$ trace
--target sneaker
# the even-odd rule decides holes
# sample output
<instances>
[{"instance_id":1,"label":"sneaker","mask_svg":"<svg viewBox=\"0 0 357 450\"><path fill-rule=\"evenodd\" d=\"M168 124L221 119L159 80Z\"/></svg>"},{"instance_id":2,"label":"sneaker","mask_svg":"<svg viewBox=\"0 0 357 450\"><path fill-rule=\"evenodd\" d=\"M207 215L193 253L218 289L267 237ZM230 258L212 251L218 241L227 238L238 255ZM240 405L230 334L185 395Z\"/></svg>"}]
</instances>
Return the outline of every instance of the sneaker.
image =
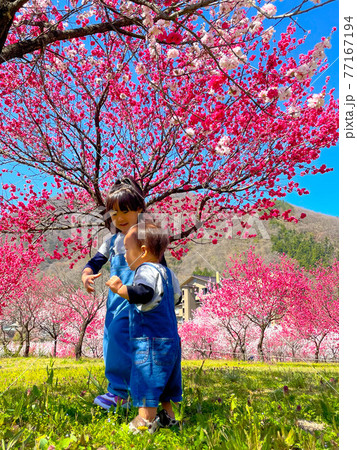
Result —
<instances>
[{"instance_id":1,"label":"sneaker","mask_svg":"<svg viewBox=\"0 0 357 450\"><path fill-rule=\"evenodd\" d=\"M157 415L155 420L156 420L161 428L169 428L180 425L179 424L179 421L175 419L170 416L169 415L165 409L162 409Z\"/></svg>"},{"instance_id":2,"label":"sneaker","mask_svg":"<svg viewBox=\"0 0 357 450\"><path fill-rule=\"evenodd\" d=\"M95 404L105 409L105 410L109 410L112 405L115 409L119 403L121 408L128 409L130 408L130 404L127 399L124 399L118 396L108 392L106 394L97 396L94 400L94 404Z\"/></svg>"},{"instance_id":3,"label":"sneaker","mask_svg":"<svg viewBox=\"0 0 357 450\"><path fill-rule=\"evenodd\" d=\"M155 419L151 422L139 416L136 416L129 424L129 431L134 434L138 434L144 431L148 431L151 435L152 434L160 427L156 419Z\"/></svg>"}]
</instances>

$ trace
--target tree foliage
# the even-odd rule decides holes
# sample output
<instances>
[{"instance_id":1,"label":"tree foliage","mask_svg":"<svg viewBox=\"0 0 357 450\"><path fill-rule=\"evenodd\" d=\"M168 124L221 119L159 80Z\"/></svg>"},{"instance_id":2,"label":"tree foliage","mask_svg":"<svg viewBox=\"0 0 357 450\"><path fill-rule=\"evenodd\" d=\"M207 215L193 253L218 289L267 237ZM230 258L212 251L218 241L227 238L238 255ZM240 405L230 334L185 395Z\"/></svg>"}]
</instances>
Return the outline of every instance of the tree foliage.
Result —
<instances>
[{"instance_id":1,"label":"tree foliage","mask_svg":"<svg viewBox=\"0 0 357 450\"><path fill-rule=\"evenodd\" d=\"M210 270L206 267L202 269L202 268L198 266L197 265L192 273L192 275L205 276L211 277L215 277L215 272L211 270Z\"/></svg>"},{"instance_id":2,"label":"tree foliage","mask_svg":"<svg viewBox=\"0 0 357 450\"><path fill-rule=\"evenodd\" d=\"M279 253L283 253L294 259L302 266L308 268L316 267L320 264L325 265L331 264L335 251L334 247L326 236L322 242L317 241L311 233L302 233L292 229L288 229L282 224L278 225L279 230L277 234L271 236L272 246L272 250Z\"/></svg>"},{"instance_id":3,"label":"tree foliage","mask_svg":"<svg viewBox=\"0 0 357 450\"><path fill-rule=\"evenodd\" d=\"M197 355L208 354L212 357L229 357L247 359L248 355L254 355L261 359L269 358L273 356L279 358L289 357L302 359L309 358L318 361L324 351L335 358L338 345L339 316L338 309L338 276L339 268L337 260L329 267L318 266L310 271L297 265L295 261L282 256L279 263L266 264L262 258L249 251L247 255L242 254L240 258L233 259L220 284L214 288L206 295L202 295L200 308L195 311L193 319L182 326L180 332L188 357ZM194 338L196 329L200 329L200 340Z\"/></svg>"}]
</instances>

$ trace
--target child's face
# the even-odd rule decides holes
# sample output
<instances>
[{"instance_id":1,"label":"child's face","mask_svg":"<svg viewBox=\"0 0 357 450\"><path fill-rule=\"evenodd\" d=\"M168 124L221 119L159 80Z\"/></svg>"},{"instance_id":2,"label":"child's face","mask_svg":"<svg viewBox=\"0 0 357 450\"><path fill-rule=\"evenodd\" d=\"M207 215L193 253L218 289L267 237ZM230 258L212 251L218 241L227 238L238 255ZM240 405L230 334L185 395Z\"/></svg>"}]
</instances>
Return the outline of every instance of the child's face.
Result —
<instances>
[{"instance_id":1,"label":"child's face","mask_svg":"<svg viewBox=\"0 0 357 450\"><path fill-rule=\"evenodd\" d=\"M125 236L133 224L134 225L138 223L138 217L142 210L140 209L136 211L122 211L118 208L114 208L110 213L112 221L115 227L121 231Z\"/></svg>"},{"instance_id":2,"label":"child's face","mask_svg":"<svg viewBox=\"0 0 357 450\"><path fill-rule=\"evenodd\" d=\"M131 270L135 270L143 261L144 252L143 249L138 246L136 239L132 235L132 231L129 231L126 235L124 241L124 245L126 250L125 257L127 263Z\"/></svg>"}]
</instances>

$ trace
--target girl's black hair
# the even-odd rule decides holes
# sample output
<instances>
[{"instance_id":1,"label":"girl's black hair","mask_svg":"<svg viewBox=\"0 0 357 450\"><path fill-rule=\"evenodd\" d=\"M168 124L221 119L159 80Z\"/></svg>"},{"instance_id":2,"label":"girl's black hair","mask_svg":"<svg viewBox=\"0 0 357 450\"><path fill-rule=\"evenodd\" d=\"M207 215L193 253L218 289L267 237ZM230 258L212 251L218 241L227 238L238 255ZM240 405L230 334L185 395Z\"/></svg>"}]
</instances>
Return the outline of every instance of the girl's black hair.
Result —
<instances>
[{"instance_id":1,"label":"girl's black hair","mask_svg":"<svg viewBox=\"0 0 357 450\"><path fill-rule=\"evenodd\" d=\"M145 199L142 190L139 185L134 178L128 176L117 180L110 189L106 199L106 211L108 212L116 208L124 212L131 211L137 211L140 209L144 212L146 208Z\"/></svg>"}]
</instances>

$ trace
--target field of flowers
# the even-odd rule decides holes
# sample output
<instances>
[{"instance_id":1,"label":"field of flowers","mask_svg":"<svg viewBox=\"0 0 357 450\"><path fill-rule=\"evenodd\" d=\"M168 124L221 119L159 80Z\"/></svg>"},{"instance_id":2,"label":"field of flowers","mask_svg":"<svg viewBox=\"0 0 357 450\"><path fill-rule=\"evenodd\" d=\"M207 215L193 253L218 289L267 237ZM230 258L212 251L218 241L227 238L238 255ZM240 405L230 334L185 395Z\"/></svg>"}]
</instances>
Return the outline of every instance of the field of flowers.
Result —
<instances>
[{"instance_id":1,"label":"field of flowers","mask_svg":"<svg viewBox=\"0 0 357 450\"><path fill-rule=\"evenodd\" d=\"M162 429L154 435L144 434L135 437L128 432L128 423L136 414L135 407L130 411L106 412L93 405L93 398L106 390L103 362L99 360L83 360L36 358L0 358L0 440L2 449L28 448L33 449L154 449L260 449L264 450L281 449L338 449L338 366L333 364L280 363L277 364L247 363L235 361L183 361L184 400L177 416L181 425L175 429Z\"/></svg>"}]
</instances>

